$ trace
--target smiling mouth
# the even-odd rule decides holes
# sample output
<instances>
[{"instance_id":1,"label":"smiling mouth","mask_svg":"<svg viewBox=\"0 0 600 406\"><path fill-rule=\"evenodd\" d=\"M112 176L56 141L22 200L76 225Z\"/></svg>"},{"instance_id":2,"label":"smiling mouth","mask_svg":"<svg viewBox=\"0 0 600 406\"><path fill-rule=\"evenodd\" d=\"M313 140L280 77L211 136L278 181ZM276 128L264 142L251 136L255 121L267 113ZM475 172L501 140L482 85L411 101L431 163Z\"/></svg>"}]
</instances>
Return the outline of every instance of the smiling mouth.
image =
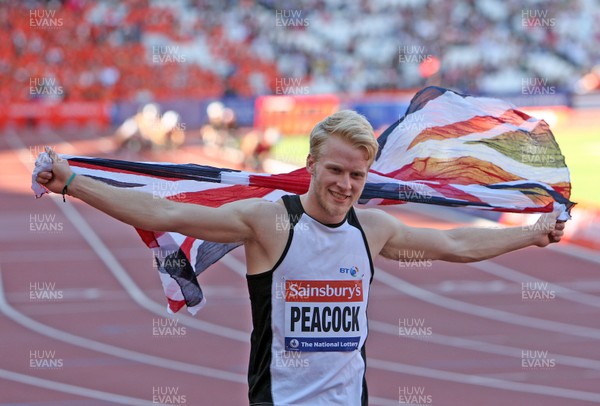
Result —
<instances>
[{"instance_id":1,"label":"smiling mouth","mask_svg":"<svg viewBox=\"0 0 600 406\"><path fill-rule=\"evenodd\" d=\"M329 191L336 200L340 200L341 201L345 200L350 197L349 196L344 194L339 193L329 190L331 191Z\"/></svg>"}]
</instances>

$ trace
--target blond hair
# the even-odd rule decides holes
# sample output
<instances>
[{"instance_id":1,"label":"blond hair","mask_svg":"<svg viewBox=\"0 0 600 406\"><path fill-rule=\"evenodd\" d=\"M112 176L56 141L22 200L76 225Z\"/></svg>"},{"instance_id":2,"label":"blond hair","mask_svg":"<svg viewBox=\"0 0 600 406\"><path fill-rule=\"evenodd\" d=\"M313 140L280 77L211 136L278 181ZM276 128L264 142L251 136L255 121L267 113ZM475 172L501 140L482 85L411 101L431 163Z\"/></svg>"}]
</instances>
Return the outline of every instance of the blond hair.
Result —
<instances>
[{"instance_id":1,"label":"blond hair","mask_svg":"<svg viewBox=\"0 0 600 406\"><path fill-rule=\"evenodd\" d=\"M378 149L378 144L375 138L373 128L363 115L351 110L342 110L327 117L315 125L310 135L310 146L309 153L317 161L319 160L324 143L329 136L336 136L351 143L354 147L364 149L367 154L367 160L371 166L376 156Z\"/></svg>"}]
</instances>

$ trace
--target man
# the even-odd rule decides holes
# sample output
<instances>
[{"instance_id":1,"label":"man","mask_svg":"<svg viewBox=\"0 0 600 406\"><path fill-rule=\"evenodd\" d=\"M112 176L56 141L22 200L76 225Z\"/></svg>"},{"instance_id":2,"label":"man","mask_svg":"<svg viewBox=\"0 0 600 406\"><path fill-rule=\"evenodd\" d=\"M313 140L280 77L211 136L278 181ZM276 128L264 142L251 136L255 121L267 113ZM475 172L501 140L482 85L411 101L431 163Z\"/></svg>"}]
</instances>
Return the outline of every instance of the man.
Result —
<instances>
[{"instance_id":1,"label":"man","mask_svg":"<svg viewBox=\"0 0 600 406\"><path fill-rule=\"evenodd\" d=\"M367 405L367 390L365 376L365 342L367 334L366 308L373 271L373 258L378 255L401 261L400 253L416 251L426 259L459 262L479 261L531 245L542 247L560 240L565 224L556 222L556 213L542 216L535 227L498 229L464 228L441 230L408 227L389 214L377 209L354 210L353 205L361 194L371 165L378 150L372 128L365 118L352 111L340 111L319 122L311 133L307 169L312 176L308 192L300 196L287 196L276 202L250 199L212 208L154 199L145 194L116 188L83 176L74 177L67 163L50 152L54 162L52 172L41 172L37 181L59 194L68 182L67 193L130 225L146 230L171 231L208 241L244 243L247 262L247 277L252 309L253 327L248 378L250 403L254 405ZM293 368L282 361L292 352L301 356L305 368Z\"/></svg>"}]
</instances>

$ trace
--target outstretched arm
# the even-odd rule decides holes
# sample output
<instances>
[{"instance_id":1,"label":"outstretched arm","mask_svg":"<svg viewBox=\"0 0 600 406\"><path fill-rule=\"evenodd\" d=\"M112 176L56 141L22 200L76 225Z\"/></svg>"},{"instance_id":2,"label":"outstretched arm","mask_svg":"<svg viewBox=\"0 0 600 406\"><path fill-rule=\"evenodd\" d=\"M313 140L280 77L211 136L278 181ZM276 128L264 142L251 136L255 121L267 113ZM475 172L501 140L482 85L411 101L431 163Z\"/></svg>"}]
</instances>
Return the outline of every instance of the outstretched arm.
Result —
<instances>
[{"instance_id":1,"label":"outstretched arm","mask_svg":"<svg viewBox=\"0 0 600 406\"><path fill-rule=\"evenodd\" d=\"M83 201L88 204L125 223L141 229L156 231L172 231L193 237L216 242L230 242L245 241L253 236L251 221L253 217L251 213L259 202L255 199L230 203L217 208L213 208L176 202L166 199L155 198L148 194L114 187L85 176L75 176L68 188L68 194ZM37 181L53 192L60 193L73 172L67 161L58 157L54 151L50 150L49 154L53 161L52 171L39 173Z\"/></svg>"},{"instance_id":2,"label":"outstretched arm","mask_svg":"<svg viewBox=\"0 0 600 406\"><path fill-rule=\"evenodd\" d=\"M556 220L558 213L549 213L541 216L535 225L528 226L505 228L482 228L468 227L445 230L439 230L424 228L417 228L406 226L396 219L388 219L391 229L388 241L384 244L381 254L385 257L398 260L405 258L414 258L417 251L419 258L455 262L473 262L483 260L529 246L536 246L543 247L551 243L559 242L563 234L564 223Z\"/></svg>"}]
</instances>

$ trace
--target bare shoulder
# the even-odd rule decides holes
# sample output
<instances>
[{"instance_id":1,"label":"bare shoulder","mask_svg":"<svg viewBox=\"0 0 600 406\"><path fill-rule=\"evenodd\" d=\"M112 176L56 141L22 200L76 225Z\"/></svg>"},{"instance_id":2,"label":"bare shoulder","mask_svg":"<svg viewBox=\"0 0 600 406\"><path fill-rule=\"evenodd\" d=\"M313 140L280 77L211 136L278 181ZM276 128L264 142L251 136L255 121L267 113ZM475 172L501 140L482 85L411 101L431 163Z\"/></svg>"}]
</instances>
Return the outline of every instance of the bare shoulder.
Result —
<instances>
[{"instance_id":1,"label":"bare shoulder","mask_svg":"<svg viewBox=\"0 0 600 406\"><path fill-rule=\"evenodd\" d=\"M366 236L372 256L375 256L380 254L383 248L392 237L396 228L401 224L396 218L380 209L368 208L357 208L355 211Z\"/></svg>"},{"instance_id":2,"label":"bare shoulder","mask_svg":"<svg viewBox=\"0 0 600 406\"><path fill-rule=\"evenodd\" d=\"M396 218L384 211L380 209L372 208L356 208L355 211L363 229L367 228L386 229L390 226L395 222L399 222Z\"/></svg>"},{"instance_id":3,"label":"bare shoulder","mask_svg":"<svg viewBox=\"0 0 600 406\"><path fill-rule=\"evenodd\" d=\"M247 201L247 206L243 209L245 221L249 224L252 230L252 237L245 241L246 262L248 274L255 274L264 272L272 268L279 258L284 249L289 233L289 223L286 223L286 217L287 211L281 199L274 202L261 199L252 199Z\"/></svg>"},{"instance_id":4,"label":"bare shoulder","mask_svg":"<svg viewBox=\"0 0 600 406\"><path fill-rule=\"evenodd\" d=\"M246 222L251 225L256 231L260 232L269 231L270 228L274 228L277 218L284 215L286 213L286 209L281 199L274 201L270 201L260 198L253 198L233 202L236 206L235 209L240 211Z\"/></svg>"},{"instance_id":5,"label":"bare shoulder","mask_svg":"<svg viewBox=\"0 0 600 406\"><path fill-rule=\"evenodd\" d=\"M259 215L262 213L269 213L275 211L280 212L278 211L284 210L285 212L285 207L280 199L276 201L269 201L262 198L250 198L235 201L224 205L221 207L228 207L237 211L250 215Z\"/></svg>"}]
</instances>

